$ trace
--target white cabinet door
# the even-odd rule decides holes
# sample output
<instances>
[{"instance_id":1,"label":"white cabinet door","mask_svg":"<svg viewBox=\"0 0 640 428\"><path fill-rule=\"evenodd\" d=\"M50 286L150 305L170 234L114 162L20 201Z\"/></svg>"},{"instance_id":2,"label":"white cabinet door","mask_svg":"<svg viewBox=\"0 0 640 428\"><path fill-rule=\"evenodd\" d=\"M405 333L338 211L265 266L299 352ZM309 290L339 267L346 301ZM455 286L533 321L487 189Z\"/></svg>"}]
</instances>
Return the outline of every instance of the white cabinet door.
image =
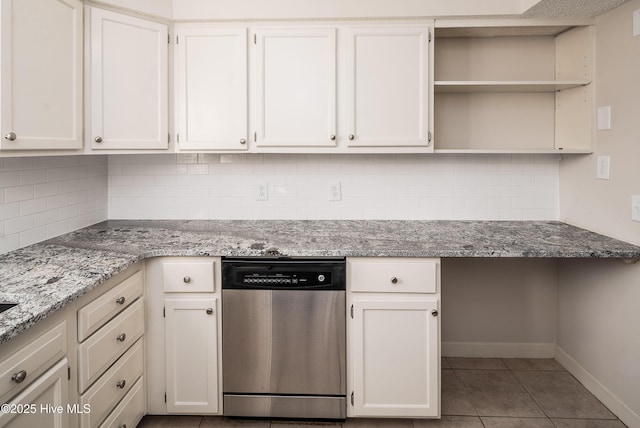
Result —
<instances>
[{"instance_id":1,"label":"white cabinet door","mask_svg":"<svg viewBox=\"0 0 640 428\"><path fill-rule=\"evenodd\" d=\"M246 28L234 29L188 28L177 29L177 54L176 77L178 119L178 147L182 150L247 150L248 144L247 115L247 32Z\"/></svg>"},{"instance_id":2,"label":"white cabinet door","mask_svg":"<svg viewBox=\"0 0 640 428\"><path fill-rule=\"evenodd\" d=\"M348 145L352 147L380 146L401 147L429 146L430 101L430 60L429 27L410 27L404 26L384 28L351 28L348 32L348 75L347 79L348 125Z\"/></svg>"},{"instance_id":3,"label":"white cabinet door","mask_svg":"<svg viewBox=\"0 0 640 428\"><path fill-rule=\"evenodd\" d=\"M218 298L202 298L198 299L165 299L166 321L166 347L167 413L205 413L214 414L219 412L220 407L218 339L218 320L219 312L217 306Z\"/></svg>"},{"instance_id":4,"label":"white cabinet door","mask_svg":"<svg viewBox=\"0 0 640 428\"><path fill-rule=\"evenodd\" d=\"M10 409L19 407L22 411L0 413L0 426L8 428L27 428L38 427L67 428L69 424L69 410L66 406L69 402L67 371L67 359L65 358L36 380L24 391L8 403ZM83 410L79 406L76 410Z\"/></svg>"},{"instance_id":5,"label":"white cabinet door","mask_svg":"<svg viewBox=\"0 0 640 428\"><path fill-rule=\"evenodd\" d=\"M352 338L354 379L353 404L354 416L426 417L439 415L439 374L438 299L412 300L375 300L353 299L353 334Z\"/></svg>"},{"instance_id":6,"label":"white cabinet door","mask_svg":"<svg viewBox=\"0 0 640 428\"><path fill-rule=\"evenodd\" d=\"M313 29L260 29L255 32L256 64L256 122L257 126L256 143L259 147L295 146L301 147L336 146L336 54L335 29L328 28Z\"/></svg>"},{"instance_id":7,"label":"white cabinet door","mask_svg":"<svg viewBox=\"0 0 640 428\"><path fill-rule=\"evenodd\" d=\"M82 147L82 3L78 0L3 0L0 5L1 33L1 127L0 150L28 149L78 149Z\"/></svg>"},{"instance_id":8,"label":"white cabinet door","mask_svg":"<svg viewBox=\"0 0 640 428\"><path fill-rule=\"evenodd\" d=\"M167 109L168 101L167 59L168 43L167 26L165 25L96 8L90 8L90 90L91 124L87 137L91 142L91 149L166 149L168 145Z\"/></svg>"}]
</instances>

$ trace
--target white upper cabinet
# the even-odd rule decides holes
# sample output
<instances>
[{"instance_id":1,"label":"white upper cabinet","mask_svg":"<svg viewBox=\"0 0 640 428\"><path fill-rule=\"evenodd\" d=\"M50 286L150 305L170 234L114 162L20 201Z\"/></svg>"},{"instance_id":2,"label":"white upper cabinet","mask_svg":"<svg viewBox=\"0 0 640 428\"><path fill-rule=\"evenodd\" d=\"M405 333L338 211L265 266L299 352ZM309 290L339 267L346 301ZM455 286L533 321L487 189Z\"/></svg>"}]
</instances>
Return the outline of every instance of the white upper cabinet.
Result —
<instances>
[{"instance_id":1,"label":"white upper cabinet","mask_svg":"<svg viewBox=\"0 0 640 428\"><path fill-rule=\"evenodd\" d=\"M86 136L92 149L166 149L168 145L168 101L167 97L168 85L167 68L168 34L166 25L95 8L88 8L90 45L88 78L90 117L90 125Z\"/></svg>"},{"instance_id":2,"label":"white upper cabinet","mask_svg":"<svg viewBox=\"0 0 640 428\"><path fill-rule=\"evenodd\" d=\"M0 5L1 37L1 129L0 150L80 149L82 144L82 3L78 0L2 0Z\"/></svg>"},{"instance_id":3,"label":"white upper cabinet","mask_svg":"<svg viewBox=\"0 0 640 428\"><path fill-rule=\"evenodd\" d=\"M256 143L258 147L295 146L300 147L336 147L336 30L332 28L282 28L280 29L256 29L255 34L255 103Z\"/></svg>"},{"instance_id":4,"label":"white upper cabinet","mask_svg":"<svg viewBox=\"0 0 640 428\"><path fill-rule=\"evenodd\" d=\"M179 150L247 150L248 146L247 120L248 116L247 95L247 28L233 29L224 29L177 27L176 66L177 127Z\"/></svg>"},{"instance_id":5,"label":"white upper cabinet","mask_svg":"<svg viewBox=\"0 0 640 428\"><path fill-rule=\"evenodd\" d=\"M429 125L431 121L430 96L430 71L431 67L429 43L430 28L426 26L404 26L349 28L347 37L348 69L347 83L348 147L430 147Z\"/></svg>"}]
</instances>

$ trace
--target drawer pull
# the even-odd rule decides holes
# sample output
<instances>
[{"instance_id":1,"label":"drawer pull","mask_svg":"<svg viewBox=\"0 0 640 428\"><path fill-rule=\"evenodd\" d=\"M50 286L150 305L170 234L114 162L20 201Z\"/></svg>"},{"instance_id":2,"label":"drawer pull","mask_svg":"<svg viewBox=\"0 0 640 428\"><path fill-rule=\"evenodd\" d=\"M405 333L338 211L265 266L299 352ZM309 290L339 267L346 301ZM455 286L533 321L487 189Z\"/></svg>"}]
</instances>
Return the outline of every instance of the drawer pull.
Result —
<instances>
[{"instance_id":1,"label":"drawer pull","mask_svg":"<svg viewBox=\"0 0 640 428\"><path fill-rule=\"evenodd\" d=\"M126 384L126 380L122 379L123 380L119 380L116 385L119 389L123 389L124 388Z\"/></svg>"},{"instance_id":2,"label":"drawer pull","mask_svg":"<svg viewBox=\"0 0 640 428\"><path fill-rule=\"evenodd\" d=\"M209 315L213 314L213 308L207 308L206 311L207 314Z\"/></svg>"},{"instance_id":3,"label":"drawer pull","mask_svg":"<svg viewBox=\"0 0 640 428\"><path fill-rule=\"evenodd\" d=\"M392 277L390 281L391 281L391 283L395 285L396 284L398 283L398 278L396 277Z\"/></svg>"},{"instance_id":4,"label":"drawer pull","mask_svg":"<svg viewBox=\"0 0 640 428\"><path fill-rule=\"evenodd\" d=\"M432 316L436 317L437 315L438 317L438 310L435 310L435 309L431 311Z\"/></svg>"},{"instance_id":5,"label":"drawer pull","mask_svg":"<svg viewBox=\"0 0 640 428\"><path fill-rule=\"evenodd\" d=\"M127 425L125 424L123 424L118 427L119 428L127 428Z\"/></svg>"},{"instance_id":6,"label":"drawer pull","mask_svg":"<svg viewBox=\"0 0 640 428\"><path fill-rule=\"evenodd\" d=\"M121 305L125 303L125 299L126 300L124 296L122 296L115 300L116 303Z\"/></svg>"},{"instance_id":7,"label":"drawer pull","mask_svg":"<svg viewBox=\"0 0 640 428\"><path fill-rule=\"evenodd\" d=\"M11 380L16 383L18 384L23 382L26 378L27 377L27 373L25 370L21 370L18 372L13 374Z\"/></svg>"},{"instance_id":8,"label":"drawer pull","mask_svg":"<svg viewBox=\"0 0 640 428\"><path fill-rule=\"evenodd\" d=\"M191 282L191 278L189 276L185 276L183 279L184 283L188 283L187 284Z\"/></svg>"},{"instance_id":9,"label":"drawer pull","mask_svg":"<svg viewBox=\"0 0 640 428\"><path fill-rule=\"evenodd\" d=\"M126 339L126 335L127 334L123 333L119 335L118 335L116 339L120 342L124 342Z\"/></svg>"}]
</instances>

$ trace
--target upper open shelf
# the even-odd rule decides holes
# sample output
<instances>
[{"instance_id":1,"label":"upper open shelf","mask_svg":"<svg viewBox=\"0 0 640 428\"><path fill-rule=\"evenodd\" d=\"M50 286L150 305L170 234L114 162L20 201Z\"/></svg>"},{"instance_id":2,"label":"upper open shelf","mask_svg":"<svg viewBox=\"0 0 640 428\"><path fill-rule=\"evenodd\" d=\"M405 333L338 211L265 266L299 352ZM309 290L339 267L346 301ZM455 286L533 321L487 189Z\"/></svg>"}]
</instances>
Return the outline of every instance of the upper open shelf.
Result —
<instances>
[{"instance_id":1,"label":"upper open shelf","mask_svg":"<svg viewBox=\"0 0 640 428\"><path fill-rule=\"evenodd\" d=\"M567 81L434 81L434 91L437 93L473 93L506 92L510 93L531 92L557 92L563 90L584 86L591 83L587 80L571 80Z\"/></svg>"}]
</instances>

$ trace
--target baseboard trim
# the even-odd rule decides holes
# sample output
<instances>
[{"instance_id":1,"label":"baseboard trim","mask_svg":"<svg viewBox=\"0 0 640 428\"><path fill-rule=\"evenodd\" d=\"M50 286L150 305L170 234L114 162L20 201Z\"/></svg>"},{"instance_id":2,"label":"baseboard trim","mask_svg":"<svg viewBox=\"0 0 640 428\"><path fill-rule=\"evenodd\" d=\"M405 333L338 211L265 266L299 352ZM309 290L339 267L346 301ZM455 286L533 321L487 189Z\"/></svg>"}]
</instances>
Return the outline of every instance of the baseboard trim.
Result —
<instances>
[{"instance_id":1,"label":"baseboard trim","mask_svg":"<svg viewBox=\"0 0 640 428\"><path fill-rule=\"evenodd\" d=\"M575 360L560 347L556 345L555 357L558 362L564 367L581 383L628 427L640 427L640 415L631 409Z\"/></svg>"},{"instance_id":2,"label":"baseboard trim","mask_svg":"<svg viewBox=\"0 0 640 428\"><path fill-rule=\"evenodd\" d=\"M494 342L442 342L441 347L442 356L449 357L466 357L489 358L553 358L556 353L556 345L553 343L516 343Z\"/></svg>"}]
</instances>

